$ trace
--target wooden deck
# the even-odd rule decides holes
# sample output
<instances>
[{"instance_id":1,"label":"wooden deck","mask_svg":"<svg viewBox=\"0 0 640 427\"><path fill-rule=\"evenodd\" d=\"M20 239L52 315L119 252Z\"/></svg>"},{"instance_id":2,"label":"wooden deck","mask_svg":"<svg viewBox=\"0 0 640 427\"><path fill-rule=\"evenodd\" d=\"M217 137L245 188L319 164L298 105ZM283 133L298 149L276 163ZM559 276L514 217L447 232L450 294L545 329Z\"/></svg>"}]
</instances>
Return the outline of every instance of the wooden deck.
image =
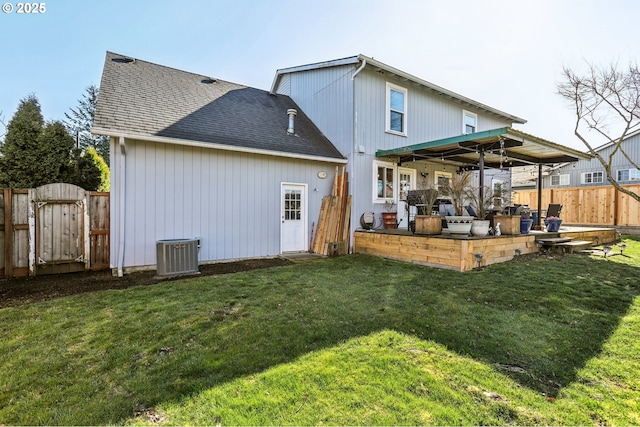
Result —
<instances>
[{"instance_id":1,"label":"wooden deck","mask_svg":"<svg viewBox=\"0 0 640 427\"><path fill-rule=\"evenodd\" d=\"M540 239L567 238L592 241L600 244L614 242L617 237L615 228L581 227L561 227L558 233L550 233L538 231L525 234L479 237L456 236L446 233L434 236L425 236L415 235L406 230L398 229L393 230L355 231L353 252L375 255L386 258L464 272L479 267L512 260L515 256L538 252L539 250L536 240ZM479 262L476 253L482 256Z\"/></svg>"}]
</instances>

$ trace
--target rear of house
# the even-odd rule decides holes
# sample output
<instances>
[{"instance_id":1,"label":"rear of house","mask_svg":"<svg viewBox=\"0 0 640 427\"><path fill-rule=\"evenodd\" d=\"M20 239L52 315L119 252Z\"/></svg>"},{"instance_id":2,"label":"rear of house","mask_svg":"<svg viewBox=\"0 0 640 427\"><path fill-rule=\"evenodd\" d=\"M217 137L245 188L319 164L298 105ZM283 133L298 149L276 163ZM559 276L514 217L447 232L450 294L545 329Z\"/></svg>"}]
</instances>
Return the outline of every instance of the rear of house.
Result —
<instances>
[{"instance_id":1,"label":"rear of house","mask_svg":"<svg viewBox=\"0 0 640 427\"><path fill-rule=\"evenodd\" d=\"M417 156L399 161L398 156L380 157L376 154L381 150L398 148L454 136L473 133L525 123L523 119L470 99L363 55L278 70L271 89L273 93L288 95L302 108L320 129L349 160L347 168L350 178L353 202L351 227L353 231L361 225L359 219L364 212L375 212L378 224L382 223L381 214L391 202L398 213L399 227L407 227L409 219L405 203L407 191L421 187L436 186L449 179L460 170L460 164L443 153L442 159L428 159ZM484 185L509 187L510 173L505 162L505 169L486 169Z\"/></svg>"},{"instance_id":2,"label":"rear of house","mask_svg":"<svg viewBox=\"0 0 640 427\"><path fill-rule=\"evenodd\" d=\"M111 137L111 266L118 271L155 267L157 241L194 238L200 242L199 259L201 263L277 255L310 249L311 230L320 213L323 197L332 191L334 169L344 166L349 175L348 193L352 196L349 233L352 237L364 213L373 213L379 226L383 209L391 204L398 213L400 226L408 226L412 211L406 207L408 190L441 185L465 168L485 170L476 175L476 183L510 190L510 166L516 164L557 163L573 156L556 156L559 146L511 129L512 124L524 124L526 120L462 96L363 55L278 70L268 92L107 52L93 131Z\"/></svg>"},{"instance_id":3,"label":"rear of house","mask_svg":"<svg viewBox=\"0 0 640 427\"><path fill-rule=\"evenodd\" d=\"M342 155L289 97L195 74L108 52L105 61L93 132L111 136L111 265L120 274L126 271L156 267L156 242L171 239L199 239L199 263L249 258L275 256L284 252L309 250L309 226L315 219L324 194L330 193L334 168L347 162Z\"/></svg>"}]
</instances>

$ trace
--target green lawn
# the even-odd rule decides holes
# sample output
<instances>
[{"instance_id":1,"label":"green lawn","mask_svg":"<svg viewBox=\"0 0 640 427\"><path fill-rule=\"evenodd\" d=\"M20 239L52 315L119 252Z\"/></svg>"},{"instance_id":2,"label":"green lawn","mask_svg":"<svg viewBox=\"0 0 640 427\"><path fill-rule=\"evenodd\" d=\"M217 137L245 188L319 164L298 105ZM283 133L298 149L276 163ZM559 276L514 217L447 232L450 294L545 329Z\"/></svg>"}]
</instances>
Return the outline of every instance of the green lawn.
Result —
<instances>
[{"instance_id":1,"label":"green lawn","mask_svg":"<svg viewBox=\"0 0 640 427\"><path fill-rule=\"evenodd\" d=\"M0 309L0 425L35 425L176 424L185 425L521 425L640 425L640 241L626 238L625 256L589 257L580 255L527 257L465 273L441 270L356 255L216 277L199 277L150 286L85 294L21 307Z\"/></svg>"}]
</instances>

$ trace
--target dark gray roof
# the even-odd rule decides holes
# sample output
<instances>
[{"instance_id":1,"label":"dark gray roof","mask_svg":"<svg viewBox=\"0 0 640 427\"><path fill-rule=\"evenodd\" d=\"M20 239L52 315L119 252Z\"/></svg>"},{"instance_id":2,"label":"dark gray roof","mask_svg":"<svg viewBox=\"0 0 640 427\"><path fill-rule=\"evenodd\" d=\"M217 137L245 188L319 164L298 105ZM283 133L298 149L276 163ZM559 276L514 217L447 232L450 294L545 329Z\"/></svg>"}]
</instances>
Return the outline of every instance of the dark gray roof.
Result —
<instances>
[{"instance_id":1,"label":"dark gray roof","mask_svg":"<svg viewBox=\"0 0 640 427\"><path fill-rule=\"evenodd\" d=\"M307 157L345 158L288 96L270 94L269 92L127 57L107 51L92 132L115 136L124 135L141 138L148 137L165 138L202 143L219 144L245 150L264 150ZM295 135L289 135L287 110L294 108L298 113L295 119Z\"/></svg>"}]
</instances>

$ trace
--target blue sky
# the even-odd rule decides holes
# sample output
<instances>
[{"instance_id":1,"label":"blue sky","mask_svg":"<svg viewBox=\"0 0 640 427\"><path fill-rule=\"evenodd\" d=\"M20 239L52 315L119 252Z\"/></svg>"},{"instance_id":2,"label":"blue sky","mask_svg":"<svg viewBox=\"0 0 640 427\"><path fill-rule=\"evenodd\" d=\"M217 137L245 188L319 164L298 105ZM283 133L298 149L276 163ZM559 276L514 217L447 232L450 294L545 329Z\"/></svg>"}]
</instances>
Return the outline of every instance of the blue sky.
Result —
<instances>
[{"instance_id":1,"label":"blue sky","mask_svg":"<svg viewBox=\"0 0 640 427\"><path fill-rule=\"evenodd\" d=\"M574 120L571 109L555 92L564 66L583 70L586 61L599 64L636 62L640 48L640 2L633 0L373 0L129 0L53 0L44 2L46 11L40 15L16 14L17 1L9 1L14 11L0 14L0 109L6 123L13 115L20 100L33 92L39 99L46 120L60 120L81 98L87 86L99 83L106 50L145 60L242 84L269 90L276 69L351 56L361 53L468 97L528 120L518 129L579 149L584 149L573 135Z\"/></svg>"}]
</instances>

